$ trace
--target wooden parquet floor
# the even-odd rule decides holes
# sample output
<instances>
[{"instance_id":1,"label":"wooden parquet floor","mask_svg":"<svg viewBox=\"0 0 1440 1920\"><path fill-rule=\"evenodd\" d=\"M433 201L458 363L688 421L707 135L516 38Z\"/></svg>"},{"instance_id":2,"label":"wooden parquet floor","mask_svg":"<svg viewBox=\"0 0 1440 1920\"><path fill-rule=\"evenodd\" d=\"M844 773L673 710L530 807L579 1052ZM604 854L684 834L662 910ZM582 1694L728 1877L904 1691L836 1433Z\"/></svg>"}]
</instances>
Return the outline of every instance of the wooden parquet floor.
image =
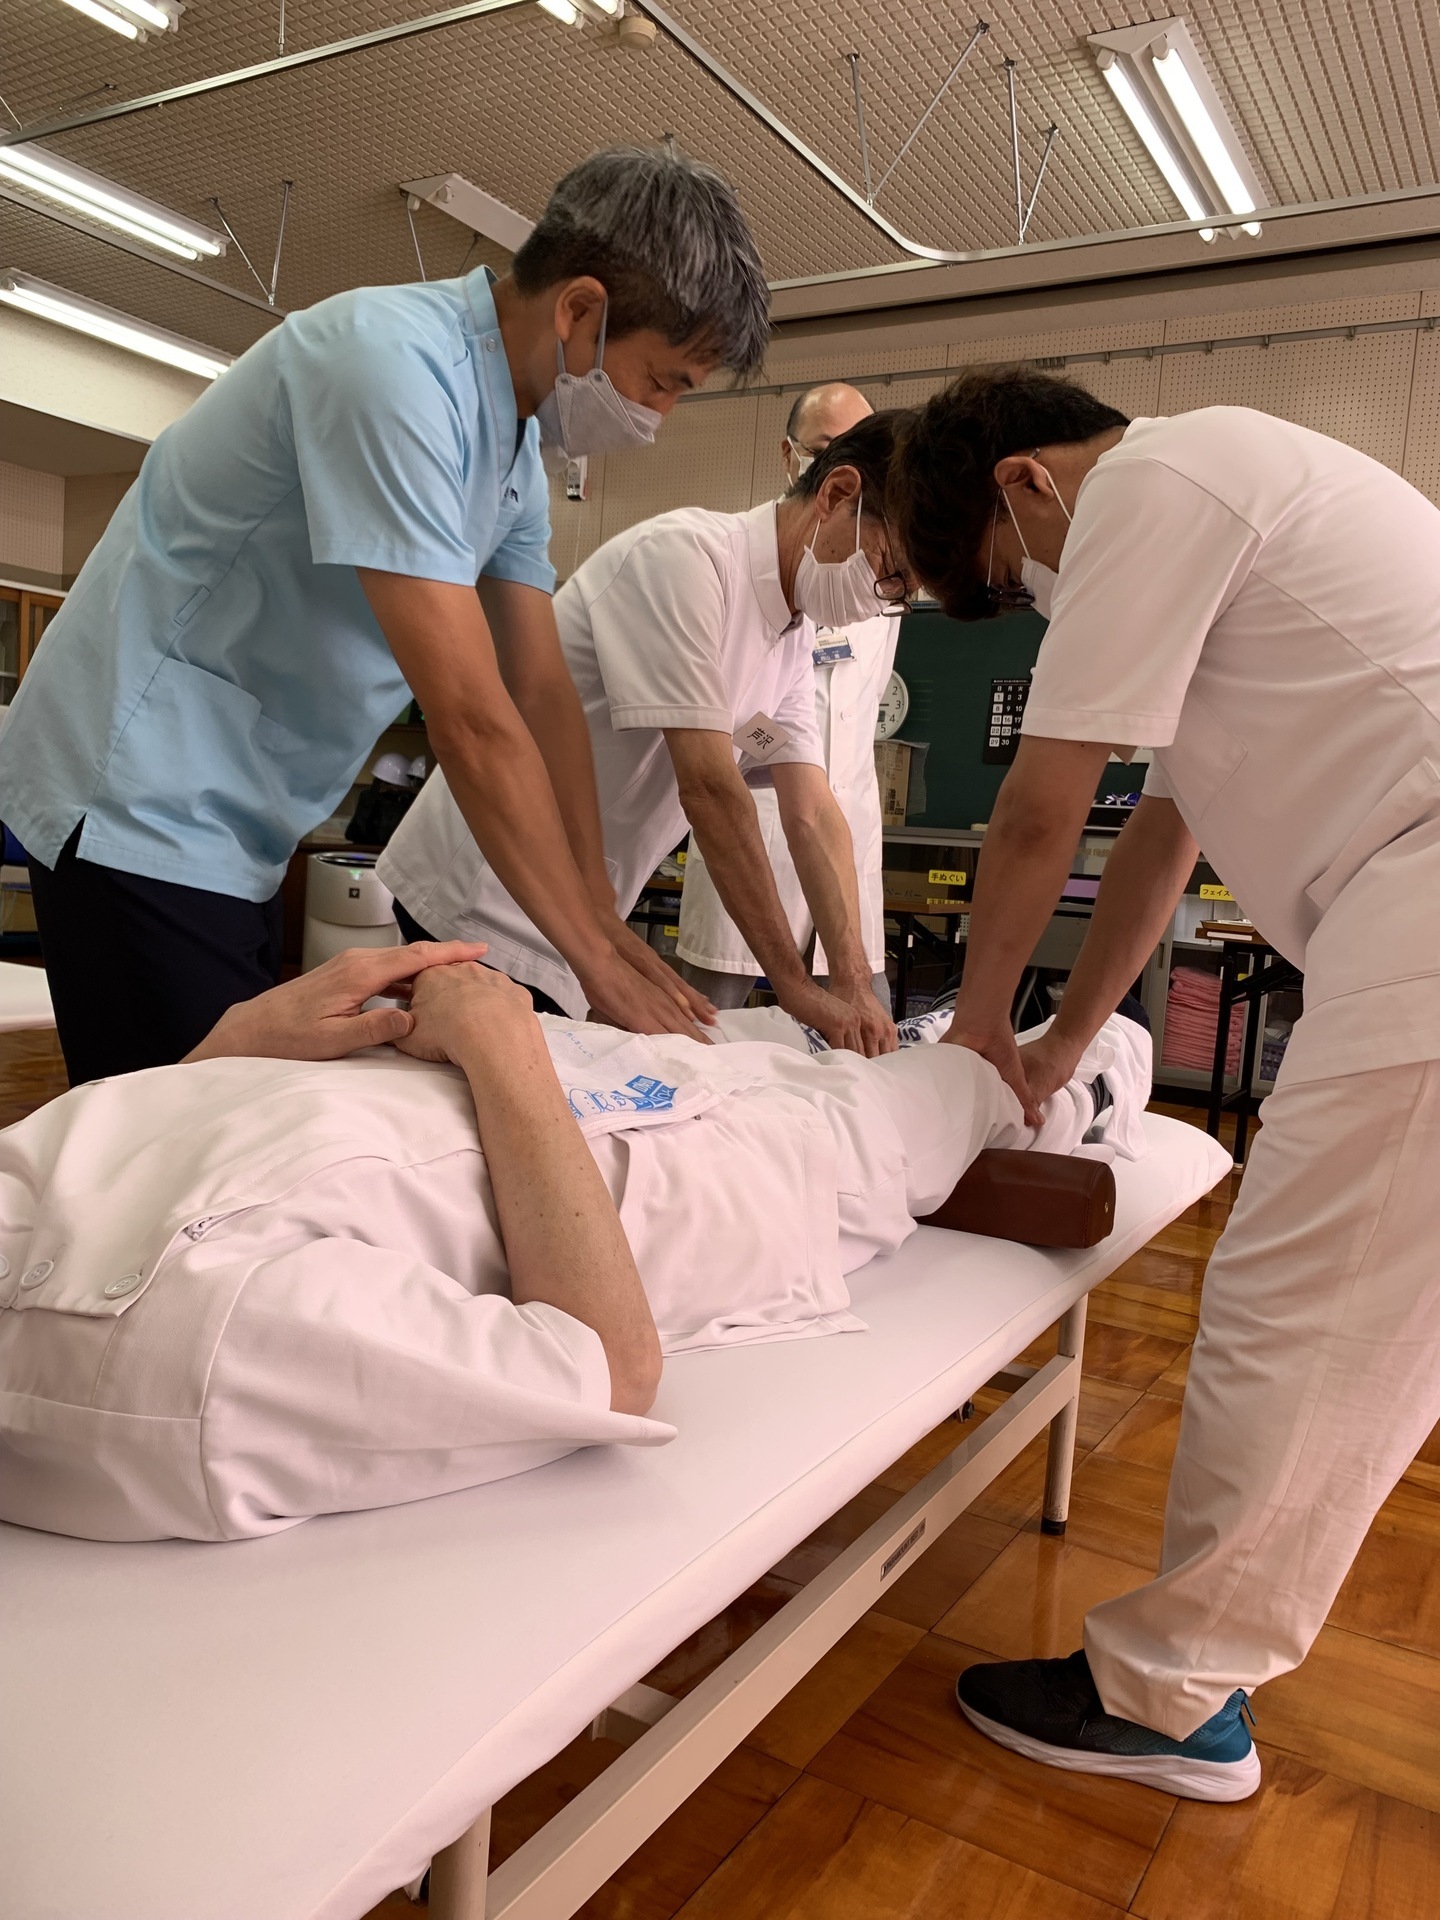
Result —
<instances>
[{"instance_id":1,"label":"wooden parquet floor","mask_svg":"<svg viewBox=\"0 0 1440 1920\"><path fill-rule=\"evenodd\" d=\"M1150 1920L1435 1920L1440 1913L1440 1429L1385 1505L1306 1665L1259 1691L1255 1704L1266 1779L1258 1795L1237 1807L1203 1807L1133 1786L1034 1768L983 1741L953 1708L953 1680L974 1659L1066 1653L1078 1645L1084 1611L1152 1575L1205 1263L1239 1185L1236 1176L1162 1233L1092 1295L1072 1514L1064 1539L1039 1533L1044 1441L1036 1441L581 1911L590 1920L1104 1920L1126 1912ZM683 1693L956 1444L953 1419L930 1435L650 1676L654 1684ZM509 1854L618 1754L612 1742L579 1740L495 1809L493 1858ZM7 1124L65 1085L48 1036L0 1036L0 1124ZM411 1920L417 1911L397 1893L367 1920Z\"/></svg>"}]
</instances>

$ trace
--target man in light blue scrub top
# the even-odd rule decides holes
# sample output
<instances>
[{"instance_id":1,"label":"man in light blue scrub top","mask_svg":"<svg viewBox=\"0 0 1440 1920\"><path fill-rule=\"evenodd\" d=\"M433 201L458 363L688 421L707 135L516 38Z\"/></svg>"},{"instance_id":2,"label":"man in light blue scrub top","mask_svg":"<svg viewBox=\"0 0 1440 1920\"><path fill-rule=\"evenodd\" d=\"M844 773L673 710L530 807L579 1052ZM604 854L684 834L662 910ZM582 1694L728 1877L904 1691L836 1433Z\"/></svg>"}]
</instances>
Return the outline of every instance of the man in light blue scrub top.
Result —
<instances>
[{"instance_id":1,"label":"man in light blue scrub top","mask_svg":"<svg viewBox=\"0 0 1440 1920\"><path fill-rule=\"evenodd\" d=\"M380 734L416 696L425 712L432 747L474 837L512 895L573 966L601 1017L638 1031L687 1031L704 1006L618 918L604 863L588 731L555 634L543 440L561 457L646 444L677 399L719 366L751 371L765 352L768 296L756 251L731 190L716 174L664 149L601 152L566 176L506 276L351 291L292 316L250 350L157 441L37 653L0 735L0 816L28 848L42 944L71 1082L176 1061L229 1006L274 984L279 968L279 886L296 843L339 804Z\"/></svg>"}]
</instances>

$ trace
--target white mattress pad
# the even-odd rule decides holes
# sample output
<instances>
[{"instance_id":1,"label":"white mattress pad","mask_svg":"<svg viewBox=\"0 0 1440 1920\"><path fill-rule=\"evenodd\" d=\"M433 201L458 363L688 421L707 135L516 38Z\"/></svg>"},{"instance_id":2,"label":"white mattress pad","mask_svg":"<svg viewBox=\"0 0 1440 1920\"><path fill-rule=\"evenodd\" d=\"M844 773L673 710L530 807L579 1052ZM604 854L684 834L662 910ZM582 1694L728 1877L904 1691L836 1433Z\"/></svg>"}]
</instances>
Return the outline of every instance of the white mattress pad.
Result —
<instances>
[{"instance_id":1,"label":"white mattress pad","mask_svg":"<svg viewBox=\"0 0 1440 1920\"><path fill-rule=\"evenodd\" d=\"M352 1920L415 1874L486 1806L547 1759L686 1636L735 1597L1231 1168L1229 1156L1195 1126L1146 1115L1151 1154L1117 1166L1117 1228L1098 1248L1061 1254L923 1228L894 1256L851 1276L852 1297L868 1333L682 1355L668 1363L656 1410L681 1436L662 1450L592 1449L513 1479L406 1507L316 1520L271 1538L232 1544L99 1544L0 1526L0 1909L15 1920Z\"/></svg>"}]
</instances>

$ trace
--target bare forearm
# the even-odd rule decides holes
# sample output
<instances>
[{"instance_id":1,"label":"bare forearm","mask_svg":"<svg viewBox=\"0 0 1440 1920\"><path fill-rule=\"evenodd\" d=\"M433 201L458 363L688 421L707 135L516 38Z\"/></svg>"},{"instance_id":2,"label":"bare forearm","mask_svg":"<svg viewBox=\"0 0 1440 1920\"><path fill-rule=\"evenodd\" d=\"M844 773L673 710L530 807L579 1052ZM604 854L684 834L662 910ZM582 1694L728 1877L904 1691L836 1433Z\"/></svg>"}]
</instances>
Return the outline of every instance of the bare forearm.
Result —
<instances>
[{"instance_id":1,"label":"bare forearm","mask_svg":"<svg viewBox=\"0 0 1440 1920\"><path fill-rule=\"evenodd\" d=\"M799 826L793 834L787 821L787 841L801 886L826 957L832 986L863 978L869 980L871 972L861 939L859 897L853 842L846 821L837 806L822 811L818 817Z\"/></svg>"},{"instance_id":2,"label":"bare forearm","mask_svg":"<svg viewBox=\"0 0 1440 1920\"><path fill-rule=\"evenodd\" d=\"M956 1022L988 1028L1007 1022L1018 981L1052 915L1072 863L1083 813L1071 832L1068 820L1039 831L1028 822L1007 818L1002 796L986 834L970 917L963 982L957 1003Z\"/></svg>"},{"instance_id":3,"label":"bare forearm","mask_svg":"<svg viewBox=\"0 0 1440 1920\"><path fill-rule=\"evenodd\" d=\"M1195 864L1198 848L1171 801L1143 800L1120 835L1108 861L1089 930L1069 980L1057 1027L1068 1040L1085 1047L1136 979L1169 924Z\"/></svg>"},{"instance_id":4,"label":"bare forearm","mask_svg":"<svg viewBox=\"0 0 1440 1920\"><path fill-rule=\"evenodd\" d=\"M602 828L595 783L592 745L581 702L568 675L516 693L516 704L541 754L559 810L567 841L589 895L601 914L614 911L614 894L605 865Z\"/></svg>"},{"instance_id":5,"label":"bare forearm","mask_svg":"<svg viewBox=\"0 0 1440 1920\"><path fill-rule=\"evenodd\" d=\"M660 1368L658 1340L634 1260L612 1200L559 1087L538 1027L532 1021L522 1039L498 1055L492 1036L457 1048L457 1056L470 1084L509 1267L512 1297L519 1304L543 1301L591 1327L602 1340L612 1379L612 1404L623 1411L644 1412L652 1402Z\"/></svg>"},{"instance_id":6,"label":"bare forearm","mask_svg":"<svg viewBox=\"0 0 1440 1920\"><path fill-rule=\"evenodd\" d=\"M453 796L482 854L522 910L581 976L610 957L610 949L589 890L571 853L559 807L539 749L519 718L512 728L467 729L451 725L434 743Z\"/></svg>"},{"instance_id":7,"label":"bare forearm","mask_svg":"<svg viewBox=\"0 0 1440 1920\"><path fill-rule=\"evenodd\" d=\"M720 899L776 991L804 981L807 976L781 903L759 825L754 800L737 774L734 785L682 789L682 802Z\"/></svg>"}]
</instances>

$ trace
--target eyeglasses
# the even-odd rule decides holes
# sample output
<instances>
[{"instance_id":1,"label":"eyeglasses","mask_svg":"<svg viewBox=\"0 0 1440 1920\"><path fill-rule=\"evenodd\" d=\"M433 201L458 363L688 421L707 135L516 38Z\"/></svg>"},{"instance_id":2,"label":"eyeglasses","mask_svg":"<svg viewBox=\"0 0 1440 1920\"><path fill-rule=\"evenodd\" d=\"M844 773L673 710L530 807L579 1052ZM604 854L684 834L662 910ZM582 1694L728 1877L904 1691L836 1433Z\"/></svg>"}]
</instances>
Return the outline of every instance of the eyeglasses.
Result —
<instances>
[{"instance_id":1,"label":"eyeglasses","mask_svg":"<svg viewBox=\"0 0 1440 1920\"><path fill-rule=\"evenodd\" d=\"M992 516L987 561L987 574L983 590L986 604L993 613L1000 613L1027 610L1034 605L1033 595L1022 585L996 586L993 581L994 547L997 528L1000 495L997 490Z\"/></svg>"},{"instance_id":2,"label":"eyeglasses","mask_svg":"<svg viewBox=\"0 0 1440 1920\"><path fill-rule=\"evenodd\" d=\"M883 576L877 576L875 586L877 598L890 611L903 614L913 611L910 586L904 572L896 570ZM896 543L887 518L883 513L881 519L885 531L888 551L893 555Z\"/></svg>"}]
</instances>

